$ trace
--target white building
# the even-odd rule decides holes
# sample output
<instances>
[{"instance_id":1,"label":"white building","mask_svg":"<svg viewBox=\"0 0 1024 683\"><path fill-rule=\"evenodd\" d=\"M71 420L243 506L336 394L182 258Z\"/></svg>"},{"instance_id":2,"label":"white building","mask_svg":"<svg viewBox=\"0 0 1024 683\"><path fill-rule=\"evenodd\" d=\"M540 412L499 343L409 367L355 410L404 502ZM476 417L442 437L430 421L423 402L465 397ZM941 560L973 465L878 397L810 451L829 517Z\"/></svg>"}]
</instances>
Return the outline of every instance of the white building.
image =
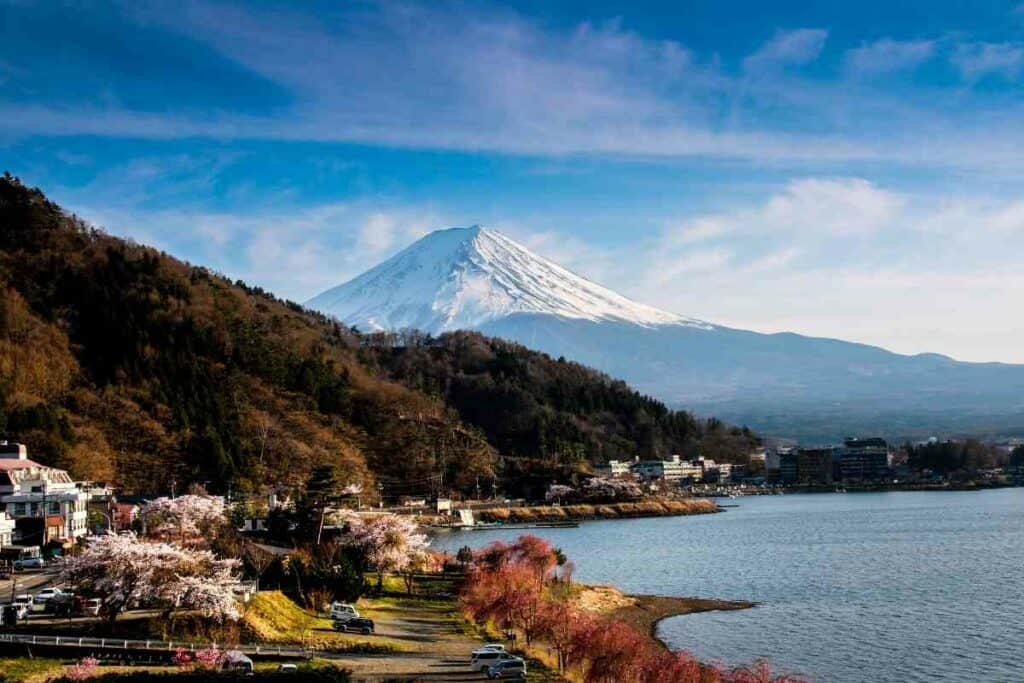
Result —
<instances>
[{"instance_id":1,"label":"white building","mask_svg":"<svg viewBox=\"0 0 1024 683\"><path fill-rule=\"evenodd\" d=\"M16 521L25 518L43 518L44 542L56 539L73 539L86 534L89 494L79 489L66 471L45 466L28 459L26 447L22 444L0 441L0 511ZM16 528L13 534L14 544L24 540Z\"/></svg>"},{"instance_id":2,"label":"white building","mask_svg":"<svg viewBox=\"0 0 1024 683\"><path fill-rule=\"evenodd\" d=\"M13 545L13 535L15 527L15 523L13 519L6 515L6 513L0 513L0 549Z\"/></svg>"},{"instance_id":3,"label":"white building","mask_svg":"<svg viewBox=\"0 0 1024 683\"><path fill-rule=\"evenodd\" d=\"M645 481L654 481L659 480L668 483L674 483L689 478L700 480L703 475L702 469L689 462L680 459L680 455L674 455L668 460L651 460L639 461L632 466L632 472Z\"/></svg>"},{"instance_id":4,"label":"white building","mask_svg":"<svg viewBox=\"0 0 1024 683\"><path fill-rule=\"evenodd\" d=\"M631 465L630 461L610 460L606 463L601 463L594 466L596 470L606 476L613 477L627 476L630 472Z\"/></svg>"},{"instance_id":5,"label":"white building","mask_svg":"<svg viewBox=\"0 0 1024 683\"><path fill-rule=\"evenodd\" d=\"M691 465L699 473L694 476L695 480L707 482L723 482L727 481L731 478L732 470L732 465L727 463L717 463L712 459L701 456L692 461Z\"/></svg>"}]
</instances>

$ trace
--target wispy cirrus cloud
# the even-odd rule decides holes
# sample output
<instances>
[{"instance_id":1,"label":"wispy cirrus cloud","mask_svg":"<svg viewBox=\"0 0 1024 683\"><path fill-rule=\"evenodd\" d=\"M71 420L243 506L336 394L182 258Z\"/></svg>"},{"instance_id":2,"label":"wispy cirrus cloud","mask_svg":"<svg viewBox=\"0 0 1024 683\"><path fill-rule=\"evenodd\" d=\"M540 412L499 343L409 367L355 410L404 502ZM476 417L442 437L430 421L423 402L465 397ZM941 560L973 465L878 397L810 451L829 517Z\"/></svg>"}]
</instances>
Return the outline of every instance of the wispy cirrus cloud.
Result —
<instances>
[{"instance_id":1,"label":"wispy cirrus cloud","mask_svg":"<svg viewBox=\"0 0 1024 683\"><path fill-rule=\"evenodd\" d=\"M794 30L779 31L755 52L744 59L743 66L747 72L756 72L769 71L795 65L803 65L816 60L824 48L828 35L828 30L817 28L803 28Z\"/></svg>"},{"instance_id":2,"label":"wispy cirrus cloud","mask_svg":"<svg viewBox=\"0 0 1024 683\"><path fill-rule=\"evenodd\" d=\"M171 70L198 50L216 65L219 81L229 85L234 73L246 87L204 87L202 99L185 105L152 86L137 94L138 73L126 73L124 50L97 29L77 31L78 51L65 56L58 34L36 36L38 54L0 46L0 60L11 65L7 96L0 103L6 136L87 136L158 139L268 140L358 143L390 147L549 156L588 154L818 164L844 162L960 166L1021 163L1011 151L1024 135L1016 124L1022 106L979 94L968 108L956 90L890 91L883 88L852 90L843 73L807 78L800 71L817 63L830 47L828 28L782 29L745 56L726 63L715 52L699 52L676 40L653 38L629 29L625 21L585 21L557 28L509 10L438 3L390 3L333 7L331 12L311 13L296 5L247 5L209 0L187 0L172 8L160 3L138 3L91 11L91 5L72 6L48 19L54 23L123 27L126 42L134 32L159 45L158 51L136 44L128 54L154 61L134 70L154 69L166 81L181 71L182 83L168 82L168 92L186 91L193 70ZM852 48L845 62L848 74L906 68L927 58L935 38L901 42L894 37ZM966 77L1017 71L1018 55L1012 45L968 43L954 50L954 61ZM44 96L33 84L40 69L62 75L80 94L74 98ZM10 25L17 25L18 12L9 10ZM17 10L31 17L34 4Z\"/></svg>"},{"instance_id":3,"label":"wispy cirrus cloud","mask_svg":"<svg viewBox=\"0 0 1024 683\"><path fill-rule=\"evenodd\" d=\"M845 68L848 73L856 77L862 77L903 71L915 68L933 57L936 52L936 40L921 40L901 41L885 38L869 43L865 43L848 51L845 56Z\"/></svg>"},{"instance_id":4,"label":"wispy cirrus cloud","mask_svg":"<svg viewBox=\"0 0 1024 683\"><path fill-rule=\"evenodd\" d=\"M1024 45L1009 43L964 43L957 46L949 59L966 80L975 80L988 75L998 75L1011 80L1018 78L1024 69Z\"/></svg>"}]
</instances>

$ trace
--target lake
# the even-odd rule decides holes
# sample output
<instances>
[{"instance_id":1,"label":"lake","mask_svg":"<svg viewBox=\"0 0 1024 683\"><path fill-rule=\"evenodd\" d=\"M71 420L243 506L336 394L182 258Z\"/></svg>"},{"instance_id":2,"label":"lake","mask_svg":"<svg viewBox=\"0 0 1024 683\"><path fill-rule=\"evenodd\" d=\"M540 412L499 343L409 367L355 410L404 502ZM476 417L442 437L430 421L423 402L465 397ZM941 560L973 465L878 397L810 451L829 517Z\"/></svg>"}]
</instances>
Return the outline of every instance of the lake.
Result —
<instances>
[{"instance_id":1,"label":"lake","mask_svg":"<svg viewBox=\"0 0 1024 683\"><path fill-rule=\"evenodd\" d=\"M769 496L741 498L725 513L703 516L588 522L575 529L461 531L438 536L433 546L454 552L463 544L476 548L496 539L508 541L523 533L536 533L562 548L576 565L578 581L613 584L627 592L758 601L762 605L750 610L686 615L661 622L658 635L673 649L685 649L706 660L741 663L768 656L778 670L803 674L816 681L859 683L866 681L1023 681L1024 671L1019 649L1024 637L1024 488L977 492L908 492Z\"/></svg>"}]
</instances>

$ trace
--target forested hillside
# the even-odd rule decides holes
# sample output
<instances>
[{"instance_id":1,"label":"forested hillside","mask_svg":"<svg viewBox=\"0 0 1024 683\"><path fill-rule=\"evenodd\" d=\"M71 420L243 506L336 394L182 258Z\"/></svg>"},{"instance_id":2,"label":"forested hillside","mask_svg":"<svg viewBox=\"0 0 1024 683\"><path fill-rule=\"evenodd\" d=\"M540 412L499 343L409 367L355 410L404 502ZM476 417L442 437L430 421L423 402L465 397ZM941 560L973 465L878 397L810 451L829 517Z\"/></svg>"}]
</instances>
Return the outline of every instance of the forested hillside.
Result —
<instances>
[{"instance_id":1,"label":"forested hillside","mask_svg":"<svg viewBox=\"0 0 1024 683\"><path fill-rule=\"evenodd\" d=\"M541 453L548 461L564 463L659 456L672 453L694 456L699 452L715 459L731 460L748 453L757 441L749 430L731 427L717 420L701 420L683 411L670 411L663 403L634 391L628 385L582 365L529 350L521 345L471 332L448 333L435 338L414 332L365 335L360 358L407 386L441 399L458 411L462 419L481 429L504 456L529 457Z\"/></svg>"},{"instance_id":2,"label":"forested hillside","mask_svg":"<svg viewBox=\"0 0 1024 683\"><path fill-rule=\"evenodd\" d=\"M258 490L269 484L302 482L313 464L335 464L344 478L373 486L380 481L389 492L429 492L441 483L466 491L497 478L516 491L525 475L579 469L604 458L705 449L717 456L744 453L752 438L747 432L674 412L591 370L480 335L454 334L437 339L365 337L298 306L149 248L112 237L66 213L42 194L5 175L0 188L0 432L28 444L34 459L68 468L78 478L112 481L129 492L154 492L204 481L212 490Z\"/></svg>"}]
</instances>

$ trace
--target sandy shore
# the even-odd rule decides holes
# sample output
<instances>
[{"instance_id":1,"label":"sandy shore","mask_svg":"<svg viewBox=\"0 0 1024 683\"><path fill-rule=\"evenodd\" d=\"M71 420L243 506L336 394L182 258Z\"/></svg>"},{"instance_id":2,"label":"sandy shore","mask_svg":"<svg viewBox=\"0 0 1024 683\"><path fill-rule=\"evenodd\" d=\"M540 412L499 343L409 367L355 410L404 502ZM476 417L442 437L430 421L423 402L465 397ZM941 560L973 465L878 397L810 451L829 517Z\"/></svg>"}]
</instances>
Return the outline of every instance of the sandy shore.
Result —
<instances>
[{"instance_id":1,"label":"sandy shore","mask_svg":"<svg viewBox=\"0 0 1024 683\"><path fill-rule=\"evenodd\" d=\"M753 602L684 597L673 597L625 594L611 586L587 586L580 595L580 607L586 610L605 614L611 617L627 622L642 632L646 633L662 647L667 647L656 635L657 625L663 620L675 616L710 611L747 609L757 605Z\"/></svg>"}]
</instances>

